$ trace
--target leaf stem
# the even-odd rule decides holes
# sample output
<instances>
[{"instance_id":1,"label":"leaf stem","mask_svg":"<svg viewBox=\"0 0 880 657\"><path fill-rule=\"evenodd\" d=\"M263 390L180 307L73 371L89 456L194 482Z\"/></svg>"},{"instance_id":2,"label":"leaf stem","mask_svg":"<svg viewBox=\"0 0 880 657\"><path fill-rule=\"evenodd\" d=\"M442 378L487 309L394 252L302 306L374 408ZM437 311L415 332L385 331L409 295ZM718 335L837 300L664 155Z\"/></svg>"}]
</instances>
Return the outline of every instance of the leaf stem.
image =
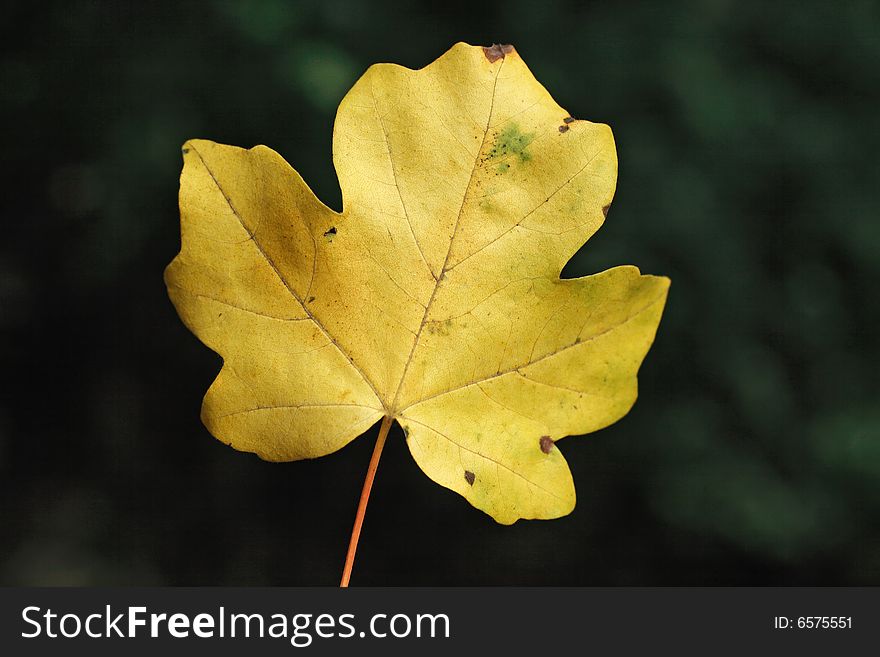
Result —
<instances>
[{"instance_id":1,"label":"leaf stem","mask_svg":"<svg viewBox=\"0 0 880 657\"><path fill-rule=\"evenodd\" d=\"M350 540L340 587L348 587L365 513L373 483L381 455L393 418L385 415L382 422L365 478Z\"/></svg>"}]
</instances>

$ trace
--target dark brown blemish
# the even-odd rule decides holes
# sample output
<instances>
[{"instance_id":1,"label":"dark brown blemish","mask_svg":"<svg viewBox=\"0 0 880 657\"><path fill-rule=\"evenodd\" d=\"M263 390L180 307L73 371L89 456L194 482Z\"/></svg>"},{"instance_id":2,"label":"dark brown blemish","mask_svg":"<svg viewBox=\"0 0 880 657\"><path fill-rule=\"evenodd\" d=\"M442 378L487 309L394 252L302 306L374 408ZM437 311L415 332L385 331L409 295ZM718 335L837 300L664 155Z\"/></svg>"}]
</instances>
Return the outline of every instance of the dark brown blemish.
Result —
<instances>
[{"instance_id":1,"label":"dark brown blemish","mask_svg":"<svg viewBox=\"0 0 880 657\"><path fill-rule=\"evenodd\" d=\"M545 435L540 437L539 443L541 451L546 454L549 454L553 448L554 442L549 435Z\"/></svg>"},{"instance_id":2,"label":"dark brown blemish","mask_svg":"<svg viewBox=\"0 0 880 657\"><path fill-rule=\"evenodd\" d=\"M573 123L576 119L570 116L562 118L563 124L558 129L560 133L565 133L570 129L569 124Z\"/></svg>"},{"instance_id":3,"label":"dark brown blemish","mask_svg":"<svg viewBox=\"0 0 880 657\"><path fill-rule=\"evenodd\" d=\"M604 215L606 218L610 207L610 204L606 205L602 208L603 217Z\"/></svg>"},{"instance_id":4,"label":"dark brown blemish","mask_svg":"<svg viewBox=\"0 0 880 657\"><path fill-rule=\"evenodd\" d=\"M336 227L332 227L327 230L327 231L323 233L324 237L329 238L331 238L337 234L337 230Z\"/></svg>"},{"instance_id":5,"label":"dark brown blemish","mask_svg":"<svg viewBox=\"0 0 880 657\"><path fill-rule=\"evenodd\" d=\"M508 44L494 44L491 46L482 48L485 55L488 60L493 63L500 59L502 59L508 54L512 53L514 49L512 45Z\"/></svg>"},{"instance_id":6,"label":"dark brown blemish","mask_svg":"<svg viewBox=\"0 0 880 657\"><path fill-rule=\"evenodd\" d=\"M189 148L182 148L182 154L188 154L190 150Z\"/></svg>"},{"instance_id":7,"label":"dark brown blemish","mask_svg":"<svg viewBox=\"0 0 880 657\"><path fill-rule=\"evenodd\" d=\"M307 301L307 303L311 303L317 298L314 296L310 296Z\"/></svg>"},{"instance_id":8,"label":"dark brown blemish","mask_svg":"<svg viewBox=\"0 0 880 657\"><path fill-rule=\"evenodd\" d=\"M464 477L467 482L470 486L473 486L475 481L475 475L473 472L466 470L464 474Z\"/></svg>"}]
</instances>

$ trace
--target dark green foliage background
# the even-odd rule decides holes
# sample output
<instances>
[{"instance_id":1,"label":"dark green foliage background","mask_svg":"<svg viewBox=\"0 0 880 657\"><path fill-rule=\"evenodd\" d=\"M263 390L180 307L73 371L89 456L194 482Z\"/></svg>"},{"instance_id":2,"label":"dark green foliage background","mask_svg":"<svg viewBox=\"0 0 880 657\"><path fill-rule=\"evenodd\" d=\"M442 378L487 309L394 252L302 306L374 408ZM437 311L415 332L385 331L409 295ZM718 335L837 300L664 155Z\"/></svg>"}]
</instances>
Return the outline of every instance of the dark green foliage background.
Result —
<instances>
[{"instance_id":1,"label":"dark green foliage background","mask_svg":"<svg viewBox=\"0 0 880 657\"><path fill-rule=\"evenodd\" d=\"M375 430L331 457L308 463L267 464L212 440L197 418L201 399L220 361L185 330L165 294L161 271L178 249L177 189L182 141L197 136L243 146L268 143L298 169L320 197L337 209L341 199L330 159L332 119L339 99L369 64L384 60L421 68L456 42L512 42L557 100L575 116L611 124L621 157L618 193L605 226L569 264L566 275L582 275L627 262L674 281L659 336L640 374L641 398L629 416L605 431L561 444L578 485L578 508L566 519L501 527L420 473L395 428L380 468L355 571L356 584L880 584L880 406L878 402L880 95L880 8L876 2L570 2L554 1L358 3L347 0L272 1L243 3L5 2L0 31L3 215L0 270L0 584L336 584Z\"/></svg>"}]
</instances>

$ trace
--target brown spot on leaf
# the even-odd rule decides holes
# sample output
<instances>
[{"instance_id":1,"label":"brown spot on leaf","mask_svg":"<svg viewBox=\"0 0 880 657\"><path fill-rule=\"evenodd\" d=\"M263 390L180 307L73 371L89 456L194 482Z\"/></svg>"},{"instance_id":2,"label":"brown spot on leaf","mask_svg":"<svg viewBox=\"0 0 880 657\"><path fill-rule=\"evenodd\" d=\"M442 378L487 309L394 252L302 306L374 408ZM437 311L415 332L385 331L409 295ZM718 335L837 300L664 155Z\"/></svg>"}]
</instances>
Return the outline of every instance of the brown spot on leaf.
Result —
<instances>
[{"instance_id":1,"label":"brown spot on leaf","mask_svg":"<svg viewBox=\"0 0 880 657\"><path fill-rule=\"evenodd\" d=\"M569 124L575 121L576 119L570 116L563 118L563 122L566 124Z\"/></svg>"},{"instance_id":2,"label":"brown spot on leaf","mask_svg":"<svg viewBox=\"0 0 880 657\"><path fill-rule=\"evenodd\" d=\"M539 443L541 451L546 454L549 454L553 448L554 442L549 435L545 435L540 437Z\"/></svg>"},{"instance_id":3,"label":"brown spot on leaf","mask_svg":"<svg viewBox=\"0 0 880 657\"><path fill-rule=\"evenodd\" d=\"M569 130L569 126L567 125L560 125L558 129L560 133L564 133L568 131Z\"/></svg>"},{"instance_id":4,"label":"brown spot on leaf","mask_svg":"<svg viewBox=\"0 0 880 657\"><path fill-rule=\"evenodd\" d=\"M467 482L470 486L473 486L475 481L475 475L473 472L466 470L464 474L464 477Z\"/></svg>"},{"instance_id":5,"label":"brown spot on leaf","mask_svg":"<svg viewBox=\"0 0 880 657\"><path fill-rule=\"evenodd\" d=\"M311 303L317 298L314 296L310 296L307 301L307 303Z\"/></svg>"},{"instance_id":6,"label":"brown spot on leaf","mask_svg":"<svg viewBox=\"0 0 880 657\"><path fill-rule=\"evenodd\" d=\"M604 215L606 218L610 207L610 204L606 205L602 208L603 217Z\"/></svg>"},{"instance_id":7,"label":"brown spot on leaf","mask_svg":"<svg viewBox=\"0 0 880 657\"><path fill-rule=\"evenodd\" d=\"M491 46L482 48L485 55L488 60L493 63L500 59L503 59L506 55L511 53L514 49L512 45L508 44L494 44Z\"/></svg>"}]
</instances>

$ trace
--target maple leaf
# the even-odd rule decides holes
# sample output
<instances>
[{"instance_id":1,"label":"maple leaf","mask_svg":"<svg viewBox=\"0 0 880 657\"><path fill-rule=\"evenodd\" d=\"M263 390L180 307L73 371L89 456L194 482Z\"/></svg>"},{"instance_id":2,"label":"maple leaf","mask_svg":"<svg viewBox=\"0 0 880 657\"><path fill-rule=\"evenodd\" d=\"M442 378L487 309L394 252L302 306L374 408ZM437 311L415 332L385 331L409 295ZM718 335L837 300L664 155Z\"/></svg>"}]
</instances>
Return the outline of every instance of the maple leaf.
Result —
<instances>
[{"instance_id":1,"label":"maple leaf","mask_svg":"<svg viewBox=\"0 0 880 657\"><path fill-rule=\"evenodd\" d=\"M572 511L576 492L557 440L603 428L626 414L637 397L637 371L655 336L670 281L641 273L629 265L578 279L560 280L562 266L603 223L615 189L617 161L609 127L573 118L550 97L511 46L476 47L459 43L428 67L416 71L390 64L372 65L340 103L333 134L333 158L344 198L341 214L324 206L280 155L263 145L247 150L196 139L185 144L180 196L182 250L165 271L169 293L183 321L209 347L223 357L223 368L203 399L202 420L212 434L233 447L275 462L318 457L338 450L384 417L375 460L393 419L402 425L412 455L425 474L505 525L521 518L556 518Z\"/></svg>"}]
</instances>

